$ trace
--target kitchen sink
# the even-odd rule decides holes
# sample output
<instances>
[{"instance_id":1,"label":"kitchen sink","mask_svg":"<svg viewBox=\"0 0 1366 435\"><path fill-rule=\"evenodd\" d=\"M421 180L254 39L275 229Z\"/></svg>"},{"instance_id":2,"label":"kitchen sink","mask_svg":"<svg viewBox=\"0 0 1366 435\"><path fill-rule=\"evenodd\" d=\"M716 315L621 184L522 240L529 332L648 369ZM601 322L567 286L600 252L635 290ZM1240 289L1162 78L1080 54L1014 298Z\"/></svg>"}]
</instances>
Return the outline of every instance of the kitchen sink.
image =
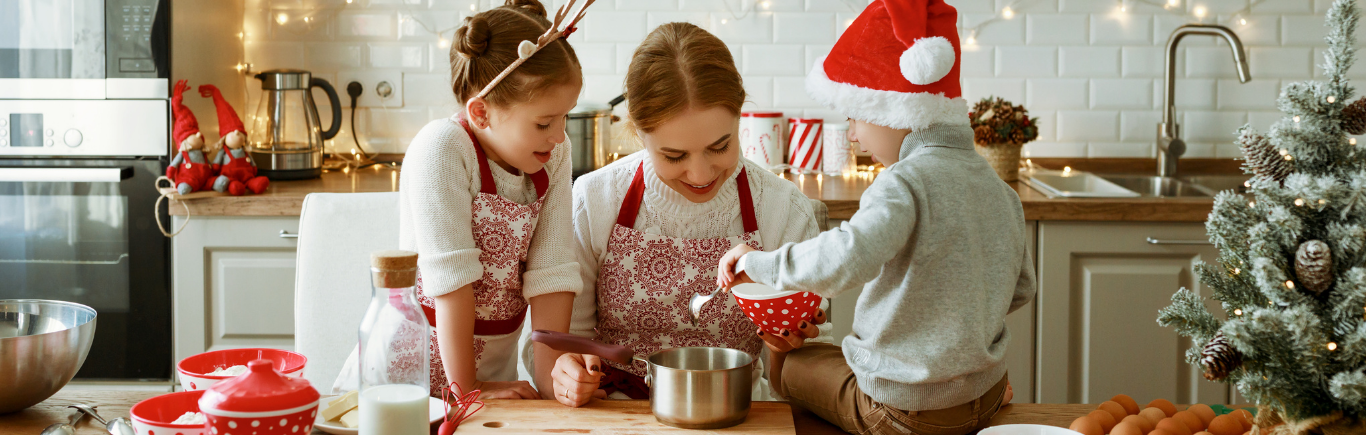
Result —
<instances>
[{"instance_id":1,"label":"kitchen sink","mask_svg":"<svg viewBox=\"0 0 1366 435\"><path fill-rule=\"evenodd\" d=\"M1146 197L1171 197L1175 198L1188 197L1212 197L1216 192L1204 186L1169 177L1151 176L1118 176L1113 175L1100 177Z\"/></svg>"},{"instance_id":2,"label":"kitchen sink","mask_svg":"<svg viewBox=\"0 0 1366 435\"><path fill-rule=\"evenodd\" d=\"M1221 192L1227 190L1233 190L1239 194L1246 194L1249 188L1243 184L1249 179L1249 175L1238 174L1240 175L1205 175L1180 177L1186 181L1204 187L1214 192Z\"/></svg>"}]
</instances>

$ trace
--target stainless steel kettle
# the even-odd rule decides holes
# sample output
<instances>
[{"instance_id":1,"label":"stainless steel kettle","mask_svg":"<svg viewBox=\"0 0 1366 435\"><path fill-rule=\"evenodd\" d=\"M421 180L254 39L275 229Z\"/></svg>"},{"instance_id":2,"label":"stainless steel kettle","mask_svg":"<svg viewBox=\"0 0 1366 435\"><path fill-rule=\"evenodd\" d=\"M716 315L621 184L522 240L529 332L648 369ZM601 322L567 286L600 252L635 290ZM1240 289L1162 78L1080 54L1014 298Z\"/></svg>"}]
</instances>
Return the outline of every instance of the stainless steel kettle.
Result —
<instances>
[{"instance_id":1,"label":"stainless steel kettle","mask_svg":"<svg viewBox=\"0 0 1366 435\"><path fill-rule=\"evenodd\" d=\"M315 178L321 175L323 158L324 141L333 138L340 131L342 115L339 97L332 85L323 79L312 77L309 71L289 69L278 69L262 72L254 76L262 82L262 93L249 137L251 155L258 168L258 172L272 180L291 180ZM331 126L322 131L317 108L310 90L315 87L320 88L327 94L331 109Z\"/></svg>"}]
</instances>

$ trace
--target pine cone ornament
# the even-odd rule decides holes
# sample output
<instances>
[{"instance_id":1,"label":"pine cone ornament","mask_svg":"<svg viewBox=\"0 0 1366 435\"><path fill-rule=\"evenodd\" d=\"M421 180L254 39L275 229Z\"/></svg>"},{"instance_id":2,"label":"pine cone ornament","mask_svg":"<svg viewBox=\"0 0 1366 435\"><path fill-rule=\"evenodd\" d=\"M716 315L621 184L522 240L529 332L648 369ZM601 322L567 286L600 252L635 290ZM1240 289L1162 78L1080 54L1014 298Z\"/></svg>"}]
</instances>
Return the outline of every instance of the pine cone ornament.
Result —
<instances>
[{"instance_id":1,"label":"pine cone ornament","mask_svg":"<svg viewBox=\"0 0 1366 435\"><path fill-rule=\"evenodd\" d=\"M1343 128L1349 133L1353 135L1360 135L1366 132L1366 97L1363 97L1345 107L1341 113L1341 120Z\"/></svg>"},{"instance_id":2,"label":"pine cone ornament","mask_svg":"<svg viewBox=\"0 0 1366 435\"><path fill-rule=\"evenodd\" d=\"M1310 240L1299 245L1295 255L1295 272L1298 279L1306 291L1311 292L1316 295L1320 295L1331 286L1333 279L1331 250L1327 244L1319 240Z\"/></svg>"},{"instance_id":3,"label":"pine cone ornament","mask_svg":"<svg viewBox=\"0 0 1366 435\"><path fill-rule=\"evenodd\" d=\"M1291 165L1271 144L1266 137L1256 133L1251 128L1244 128L1238 140L1240 148L1244 155L1245 167L1249 168L1255 175L1281 183L1292 171Z\"/></svg>"},{"instance_id":4,"label":"pine cone ornament","mask_svg":"<svg viewBox=\"0 0 1366 435\"><path fill-rule=\"evenodd\" d=\"M1221 331L1203 348L1202 353L1201 364L1205 371L1203 375L1207 380L1218 381L1227 378L1230 373L1242 365L1242 356L1228 341L1227 337Z\"/></svg>"}]
</instances>

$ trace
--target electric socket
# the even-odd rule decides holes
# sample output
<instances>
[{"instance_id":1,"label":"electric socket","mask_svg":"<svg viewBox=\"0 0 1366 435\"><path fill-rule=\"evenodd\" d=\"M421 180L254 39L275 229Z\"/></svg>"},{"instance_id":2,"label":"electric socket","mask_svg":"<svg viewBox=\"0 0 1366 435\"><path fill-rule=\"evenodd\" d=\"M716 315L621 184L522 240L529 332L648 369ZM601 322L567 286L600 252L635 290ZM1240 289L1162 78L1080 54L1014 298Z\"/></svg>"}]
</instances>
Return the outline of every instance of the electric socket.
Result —
<instances>
[{"instance_id":1,"label":"electric socket","mask_svg":"<svg viewBox=\"0 0 1366 435\"><path fill-rule=\"evenodd\" d=\"M337 83L333 83L341 98L344 107L349 103L345 90L347 84L353 81L361 83L363 91L357 102L359 107L382 108L380 107L397 108L403 107L403 76L401 72L386 72L369 71L365 72L337 72ZM381 96L380 91L385 89L389 92L387 96Z\"/></svg>"}]
</instances>

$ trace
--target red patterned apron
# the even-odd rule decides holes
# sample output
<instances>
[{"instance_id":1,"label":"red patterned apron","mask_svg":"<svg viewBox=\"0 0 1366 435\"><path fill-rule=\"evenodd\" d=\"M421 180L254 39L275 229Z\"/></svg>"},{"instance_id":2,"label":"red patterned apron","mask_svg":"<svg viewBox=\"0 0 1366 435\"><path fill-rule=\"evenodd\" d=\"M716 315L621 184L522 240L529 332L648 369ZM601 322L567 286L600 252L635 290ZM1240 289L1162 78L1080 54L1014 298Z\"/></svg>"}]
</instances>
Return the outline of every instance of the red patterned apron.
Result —
<instances>
[{"instance_id":1,"label":"red patterned apron","mask_svg":"<svg viewBox=\"0 0 1366 435\"><path fill-rule=\"evenodd\" d=\"M702 346L735 348L759 357L763 342L755 334L756 328L730 297L716 298L701 312L698 327L690 325L688 302L693 294L709 294L716 291L716 266L723 255L735 245L746 244L755 249L762 249L747 176L742 166L737 177L738 193L744 232L739 236L703 239L676 238L642 232L633 228L645 190L643 163L635 173L634 178L620 208L617 221L607 242L607 253L599 271L596 289L598 321L596 341L628 347L638 355L646 355L667 348ZM641 379L647 368L641 361L623 365L608 361L608 377L602 385L608 392L621 391L636 399L645 388Z\"/></svg>"},{"instance_id":2,"label":"red patterned apron","mask_svg":"<svg viewBox=\"0 0 1366 435\"><path fill-rule=\"evenodd\" d=\"M469 135L476 153L481 177L481 190L472 205L472 232L476 245L481 251L479 260L483 267L482 279L472 282L475 300L474 346L476 357L476 378L482 381L513 381L517 379L517 345L522 324L527 314L528 303L522 293L522 273L549 181L544 170L529 175L537 192L537 200L530 205L520 205L499 195L487 158L475 135L461 117L459 122ZM432 329L430 342L431 358L431 392L435 398L448 383L440 353L436 330ZM423 294L420 271L417 280L419 299L430 325L436 326L434 299Z\"/></svg>"}]
</instances>

